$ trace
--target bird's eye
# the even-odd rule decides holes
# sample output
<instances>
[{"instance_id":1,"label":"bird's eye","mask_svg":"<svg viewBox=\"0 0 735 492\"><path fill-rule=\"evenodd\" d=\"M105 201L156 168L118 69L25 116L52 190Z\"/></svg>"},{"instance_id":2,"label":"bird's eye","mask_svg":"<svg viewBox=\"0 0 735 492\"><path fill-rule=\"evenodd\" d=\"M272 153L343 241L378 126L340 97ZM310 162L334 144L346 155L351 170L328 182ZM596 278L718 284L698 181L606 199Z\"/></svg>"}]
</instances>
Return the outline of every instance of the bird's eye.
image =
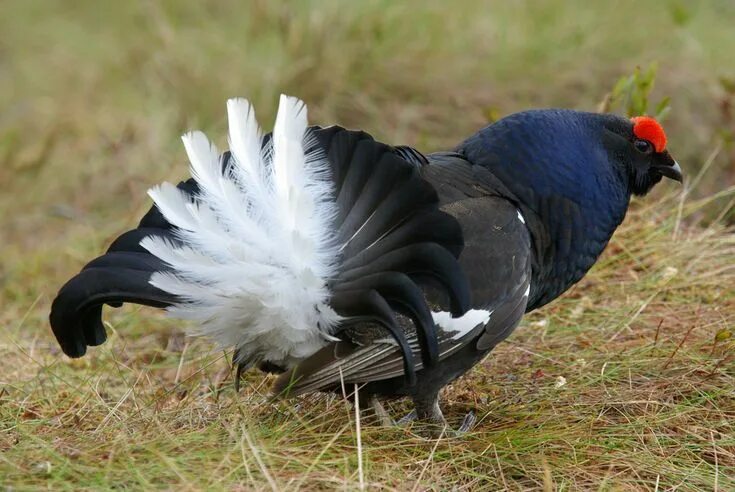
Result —
<instances>
[{"instance_id":1,"label":"bird's eye","mask_svg":"<svg viewBox=\"0 0 735 492\"><path fill-rule=\"evenodd\" d=\"M641 139L636 139L634 142L635 149L642 153L647 154L651 153L653 149L653 145L649 141Z\"/></svg>"}]
</instances>

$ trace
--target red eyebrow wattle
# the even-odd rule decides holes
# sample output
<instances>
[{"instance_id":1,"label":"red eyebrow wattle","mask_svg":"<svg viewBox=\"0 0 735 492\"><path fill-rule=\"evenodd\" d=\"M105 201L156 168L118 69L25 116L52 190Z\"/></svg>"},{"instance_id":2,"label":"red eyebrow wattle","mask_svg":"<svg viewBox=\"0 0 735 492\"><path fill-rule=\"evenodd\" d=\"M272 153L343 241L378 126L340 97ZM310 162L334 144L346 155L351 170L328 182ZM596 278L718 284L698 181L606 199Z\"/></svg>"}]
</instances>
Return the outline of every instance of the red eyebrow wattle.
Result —
<instances>
[{"instance_id":1,"label":"red eyebrow wattle","mask_svg":"<svg viewBox=\"0 0 735 492\"><path fill-rule=\"evenodd\" d=\"M661 152L665 150L667 141L666 135L661 125L653 118L645 116L630 118L634 125L633 130L635 136L640 139L646 140L652 143L656 152Z\"/></svg>"}]
</instances>

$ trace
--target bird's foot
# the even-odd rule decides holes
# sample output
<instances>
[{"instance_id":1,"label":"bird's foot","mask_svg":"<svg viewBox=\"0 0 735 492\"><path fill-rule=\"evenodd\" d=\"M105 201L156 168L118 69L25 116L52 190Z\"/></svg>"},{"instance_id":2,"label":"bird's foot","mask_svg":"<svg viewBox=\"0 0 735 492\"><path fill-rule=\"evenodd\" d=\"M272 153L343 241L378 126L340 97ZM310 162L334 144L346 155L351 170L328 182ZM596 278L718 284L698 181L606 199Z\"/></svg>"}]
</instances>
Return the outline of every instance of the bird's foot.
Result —
<instances>
[{"instance_id":1,"label":"bird's foot","mask_svg":"<svg viewBox=\"0 0 735 492\"><path fill-rule=\"evenodd\" d=\"M464 417L462 423L459 428L455 432L459 435L465 434L470 431L475 425L477 421L476 414L471 409Z\"/></svg>"},{"instance_id":2,"label":"bird's foot","mask_svg":"<svg viewBox=\"0 0 735 492\"><path fill-rule=\"evenodd\" d=\"M465 415L461 424L457 429L451 428L447 422L443 419L440 421L426 420L424 426L430 438L437 439L444 437L457 438L463 436L473 428L477 420L475 413L472 410Z\"/></svg>"},{"instance_id":3,"label":"bird's foot","mask_svg":"<svg viewBox=\"0 0 735 492\"><path fill-rule=\"evenodd\" d=\"M415 409L403 417L399 419L396 423L397 426L404 426L416 420L417 420L417 413Z\"/></svg>"},{"instance_id":4,"label":"bird's foot","mask_svg":"<svg viewBox=\"0 0 735 492\"><path fill-rule=\"evenodd\" d=\"M473 428L477 421L477 417L473 411L468 412L464 417L462 422L459 428L455 430L448 425L438 404L438 399L429 402L415 401L416 407L413 411L397 421L396 425L403 426L415 421L422 423L430 438L449 437L458 437L464 435Z\"/></svg>"},{"instance_id":5,"label":"bird's foot","mask_svg":"<svg viewBox=\"0 0 735 492\"><path fill-rule=\"evenodd\" d=\"M422 433L426 433L430 438L451 437L458 437L464 435L473 428L477 421L477 417L473 411L469 411L464 417L461 424L456 430L449 427L442 413L437 401L433 401L426 405L420 404L412 411L397 421L393 420L380 401L374 394L367 398L368 404L366 408L368 417L377 419L380 425L386 427L403 427L413 422L417 422L421 427Z\"/></svg>"}]
</instances>

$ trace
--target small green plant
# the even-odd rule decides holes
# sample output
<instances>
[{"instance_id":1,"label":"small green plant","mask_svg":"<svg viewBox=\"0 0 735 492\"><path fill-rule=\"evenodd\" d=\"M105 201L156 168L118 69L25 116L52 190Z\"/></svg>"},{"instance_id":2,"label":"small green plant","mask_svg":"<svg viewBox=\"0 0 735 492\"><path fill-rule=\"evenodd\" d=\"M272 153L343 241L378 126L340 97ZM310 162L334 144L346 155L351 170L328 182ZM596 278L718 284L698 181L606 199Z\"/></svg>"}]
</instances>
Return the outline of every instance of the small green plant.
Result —
<instances>
[{"instance_id":1,"label":"small green plant","mask_svg":"<svg viewBox=\"0 0 735 492\"><path fill-rule=\"evenodd\" d=\"M653 63L644 70L637 66L632 74L621 77L602 101L598 108L600 112L620 111L624 113L629 117L644 115L649 115L662 122L670 112L670 97L664 97L654 105L650 97L654 86L658 68L657 63ZM651 111L648 106L653 107Z\"/></svg>"}]
</instances>

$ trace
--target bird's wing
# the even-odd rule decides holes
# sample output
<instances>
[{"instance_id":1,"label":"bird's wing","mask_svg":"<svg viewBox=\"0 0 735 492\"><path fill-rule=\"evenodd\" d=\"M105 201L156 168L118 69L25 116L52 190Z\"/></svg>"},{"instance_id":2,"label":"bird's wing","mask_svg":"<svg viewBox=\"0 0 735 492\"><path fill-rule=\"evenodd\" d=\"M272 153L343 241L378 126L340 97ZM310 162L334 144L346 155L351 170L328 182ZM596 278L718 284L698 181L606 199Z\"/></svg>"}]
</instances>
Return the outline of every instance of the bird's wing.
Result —
<instances>
[{"instance_id":1,"label":"bird's wing","mask_svg":"<svg viewBox=\"0 0 735 492\"><path fill-rule=\"evenodd\" d=\"M453 153L439 153L430 155L432 165L424 167L424 177L435 186L440 196L441 209L456 218L460 224L465 238L465 248L460 258L460 264L467 277L471 287L473 309L485 307L493 311L481 335L476 340L476 348L481 351L489 350L509 335L517 325L525 312L530 293L534 253L532 240L522 206L511 192L491 173L484 167L472 164L463 157Z\"/></svg>"},{"instance_id":2,"label":"bird's wing","mask_svg":"<svg viewBox=\"0 0 735 492\"><path fill-rule=\"evenodd\" d=\"M430 165L422 168L423 175L439 192L442 210L455 218L462 227L465 244L459 263L470 284L472 300L470 309L461 317L452 317L442 305L441 296L428 294L433 316L438 328L439 361L444 361L457 352L472 346L475 352L485 352L507 337L517 325L526 309L531 279L531 241L523 216L506 190L482 169L476 168L459 156L447 154L429 156ZM281 375L274 386L274 394L286 393L290 396L334 387L342 383L363 383L400 377L403 373L400 350L392 340L376 337L371 340L355 337L330 344L292 370ZM408 342L416 355L420 349L416 336L409 336ZM417 369L423 368L422 362L417 362Z\"/></svg>"},{"instance_id":3,"label":"bird's wing","mask_svg":"<svg viewBox=\"0 0 735 492\"><path fill-rule=\"evenodd\" d=\"M138 227L115 240L106 254L90 263L61 289L53 304L49 321L64 352L74 358L85 354L87 346L101 344L106 337L101 321L102 306L132 302L171 309L175 315L200 321L202 333L237 347L238 356L277 363L305 357L347 330L357 333L377 325L402 349L405 373L414 374L413 351L395 313L411 319L423 364L437 362L439 349L434 324L421 287L428 280L448 297L450 311L460 316L469 306L469 288L456 259L463 247L462 232L455 218L439 210L437 193L421 175L419 166L406 160L393 148L375 141L367 134L336 127L307 129L304 104L290 97L281 102L274 132L262 138L250 106L243 99L229 102L231 152L219 157L214 147L199 132L184 137L194 178L175 186L165 184L150 191L156 205L144 216Z\"/></svg>"}]
</instances>

